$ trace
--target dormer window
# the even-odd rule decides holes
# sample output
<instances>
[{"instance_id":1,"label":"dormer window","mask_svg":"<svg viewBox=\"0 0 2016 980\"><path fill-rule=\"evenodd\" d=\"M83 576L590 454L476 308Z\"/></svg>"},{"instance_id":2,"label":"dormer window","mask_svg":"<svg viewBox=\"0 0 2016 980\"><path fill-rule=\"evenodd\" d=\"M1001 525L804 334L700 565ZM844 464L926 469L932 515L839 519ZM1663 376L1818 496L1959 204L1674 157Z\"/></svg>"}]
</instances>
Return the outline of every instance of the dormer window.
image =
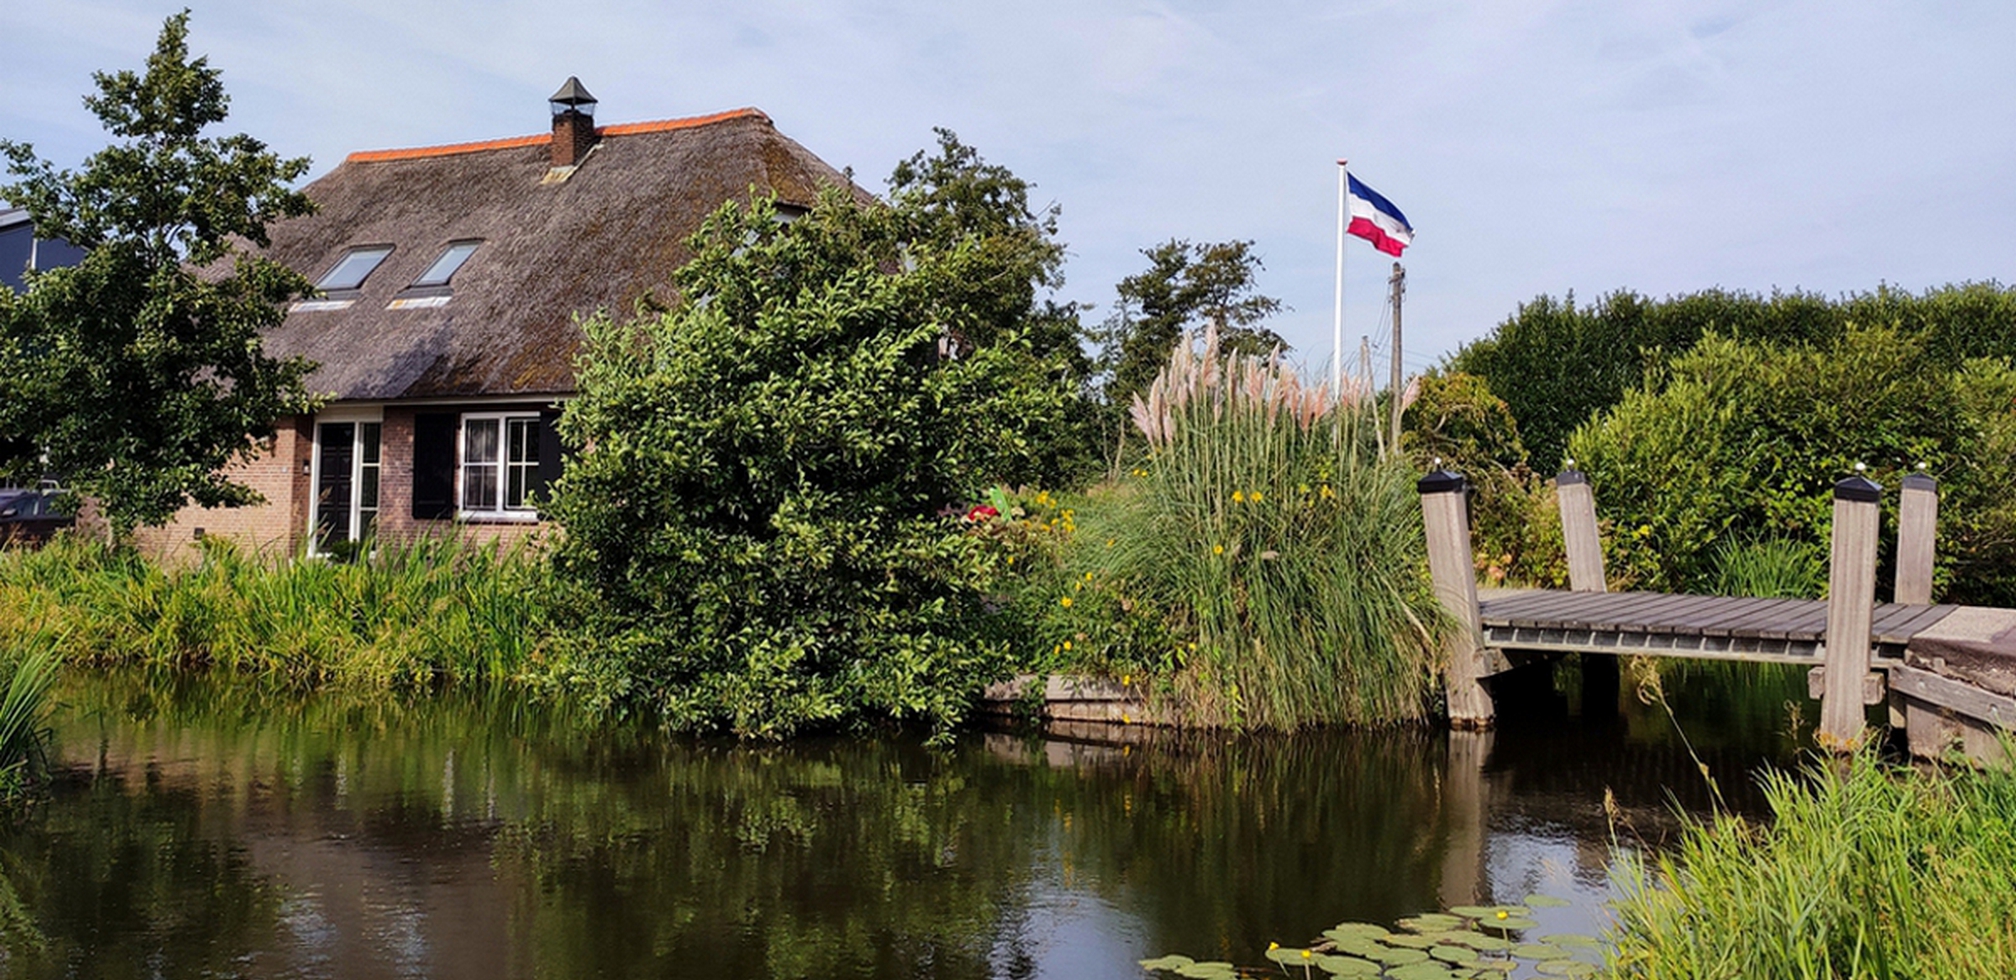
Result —
<instances>
[{"instance_id":1,"label":"dormer window","mask_svg":"<svg viewBox=\"0 0 2016 980\"><path fill-rule=\"evenodd\" d=\"M339 262L316 283L317 288L326 292L337 292L357 289L393 250L392 246L364 246L350 249Z\"/></svg>"},{"instance_id":2,"label":"dormer window","mask_svg":"<svg viewBox=\"0 0 2016 980\"><path fill-rule=\"evenodd\" d=\"M482 243L476 240L450 242L444 251L412 285L416 287L426 287L447 286L454 275Z\"/></svg>"}]
</instances>

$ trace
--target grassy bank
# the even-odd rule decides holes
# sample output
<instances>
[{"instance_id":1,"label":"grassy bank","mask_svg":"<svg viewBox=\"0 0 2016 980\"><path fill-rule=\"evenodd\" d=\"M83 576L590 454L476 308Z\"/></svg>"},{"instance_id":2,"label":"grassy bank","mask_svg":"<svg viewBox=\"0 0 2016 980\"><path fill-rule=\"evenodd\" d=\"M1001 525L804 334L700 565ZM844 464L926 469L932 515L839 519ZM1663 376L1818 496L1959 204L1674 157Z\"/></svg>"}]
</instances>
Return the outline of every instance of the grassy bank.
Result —
<instances>
[{"instance_id":1,"label":"grassy bank","mask_svg":"<svg viewBox=\"0 0 2016 980\"><path fill-rule=\"evenodd\" d=\"M1685 834L1679 850L1648 862L1623 864L1627 896L1619 905L1613 965L1619 976L1638 978L1959 978L2016 976L2016 923L2008 905L2016 890L2016 775L2006 772L1936 772L1892 768L1866 752L1845 763L1846 772L1772 773L1763 778L1775 818L1765 827L1727 816L1696 825Z\"/></svg>"},{"instance_id":2,"label":"grassy bank","mask_svg":"<svg viewBox=\"0 0 2016 980\"><path fill-rule=\"evenodd\" d=\"M546 564L529 554L441 539L381 545L373 556L351 563L252 556L221 540L206 541L199 561L170 567L101 544L66 536L37 551L0 551L0 650L51 649L67 663L160 669L216 669L299 684L338 682L389 685L471 681L515 676L532 659L545 633Z\"/></svg>"}]
</instances>

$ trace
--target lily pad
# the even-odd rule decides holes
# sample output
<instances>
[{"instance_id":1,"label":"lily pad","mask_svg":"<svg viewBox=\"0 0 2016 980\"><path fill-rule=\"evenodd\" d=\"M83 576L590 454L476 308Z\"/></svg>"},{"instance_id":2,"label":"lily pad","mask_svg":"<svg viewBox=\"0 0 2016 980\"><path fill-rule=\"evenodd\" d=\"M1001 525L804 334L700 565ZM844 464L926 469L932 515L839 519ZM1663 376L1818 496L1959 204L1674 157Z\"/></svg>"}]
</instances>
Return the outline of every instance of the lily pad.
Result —
<instances>
[{"instance_id":1,"label":"lily pad","mask_svg":"<svg viewBox=\"0 0 2016 980\"><path fill-rule=\"evenodd\" d=\"M1487 920L1481 923L1485 927L1498 930L1516 931L1537 928L1539 923L1531 918L1519 916L1512 916L1505 919L1499 919Z\"/></svg>"},{"instance_id":2,"label":"lily pad","mask_svg":"<svg viewBox=\"0 0 2016 980\"><path fill-rule=\"evenodd\" d=\"M1228 980L1237 975L1231 962L1217 961L1192 963L1177 970L1178 975L1196 980Z\"/></svg>"},{"instance_id":3,"label":"lily pad","mask_svg":"<svg viewBox=\"0 0 2016 980\"><path fill-rule=\"evenodd\" d=\"M1462 925L1463 920L1458 916L1441 913L1428 913L1399 920L1398 926L1418 933L1428 933L1444 931L1456 928Z\"/></svg>"},{"instance_id":4,"label":"lily pad","mask_svg":"<svg viewBox=\"0 0 2016 980\"><path fill-rule=\"evenodd\" d=\"M1514 944L1508 940L1475 932L1452 932L1443 934L1443 938L1447 944L1466 946L1473 949L1485 952L1496 952L1510 949Z\"/></svg>"},{"instance_id":5,"label":"lily pad","mask_svg":"<svg viewBox=\"0 0 2016 980\"><path fill-rule=\"evenodd\" d=\"M1532 909L1566 907L1572 904L1568 900L1553 896L1534 894L1526 897L1523 904Z\"/></svg>"},{"instance_id":6,"label":"lily pad","mask_svg":"<svg viewBox=\"0 0 2016 980\"><path fill-rule=\"evenodd\" d=\"M1174 971L1190 965L1195 962L1192 958L1185 956L1172 954L1158 958L1140 960L1139 964L1144 970L1155 971Z\"/></svg>"},{"instance_id":7,"label":"lily pad","mask_svg":"<svg viewBox=\"0 0 2016 980\"><path fill-rule=\"evenodd\" d=\"M1483 919L1492 917L1499 907L1494 906L1486 906L1464 905L1452 907L1449 912L1458 916L1469 919Z\"/></svg>"},{"instance_id":8,"label":"lily pad","mask_svg":"<svg viewBox=\"0 0 2016 980\"><path fill-rule=\"evenodd\" d=\"M1414 949L1426 949L1437 944L1436 938L1432 936L1408 934L1394 934L1382 940L1388 945Z\"/></svg>"},{"instance_id":9,"label":"lily pad","mask_svg":"<svg viewBox=\"0 0 2016 980\"><path fill-rule=\"evenodd\" d=\"M1524 943L1514 946L1512 954L1521 958L1541 961L1565 959L1569 958L1571 954L1566 950L1556 945L1541 943Z\"/></svg>"},{"instance_id":10,"label":"lily pad","mask_svg":"<svg viewBox=\"0 0 2016 980\"><path fill-rule=\"evenodd\" d=\"M1551 934L1540 937L1541 941L1568 948L1595 949L1602 949L1602 943L1594 937L1581 934Z\"/></svg>"},{"instance_id":11,"label":"lily pad","mask_svg":"<svg viewBox=\"0 0 2016 980\"><path fill-rule=\"evenodd\" d=\"M1451 973L1439 963L1423 962L1390 970L1387 975L1394 980L1453 980Z\"/></svg>"},{"instance_id":12,"label":"lily pad","mask_svg":"<svg viewBox=\"0 0 2016 980\"><path fill-rule=\"evenodd\" d=\"M1476 961L1479 957L1478 951L1460 946L1448 945L1437 945L1428 951L1433 958L1450 964L1466 965Z\"/></svg>"},{"instance_id":13,"label":"lily pad","mask_svg":"<svg viewBox=\"0 0 2016 980\"><path fill-rule=\"evenodd\" d=\"M1376 924L1357 922L1344 922L1325 932L1325 936L1330 936L1334 933L1347 934L1376 939L1382 939L1391 934L1389 930Z\"/></svg>"},{"instance_id":14,"label":"lily pad","mask_svg":"<svg viewBox=\"0 0 2016 980\"><path fill-rule=\"evenodd\" d=\"M1597 969L1593 964L1570 959L1558 959L1540 962L1535 966L1538 972L1548 976L1581 977L1593 975Z\"/></svg>"},{"instance_id":15,"label":"lily pad","mask_svg":"<svg viewBox=\"0 0 2016 980\"><path fill-rule=\"evenodd\" d=\"M1317 957L1315 961L1317 967L1334 976L1345 977L1377 977L1382 971L1382 967L1378 964L1365 959L1349 956L1330 955Z\"/></svg>"},{"instance_id":16,"label":"lily pad","mask_svg":"<svg viewBox=\"0 0 2016 980\"><path fill-rule=\"evenodd\" d=\"M1421 963L1429 959L1428 953L1421 950L1405 948L1391 948L1382 950L1375 958L1389 967L1397 967Z\"/></svg>"}]
</instances>

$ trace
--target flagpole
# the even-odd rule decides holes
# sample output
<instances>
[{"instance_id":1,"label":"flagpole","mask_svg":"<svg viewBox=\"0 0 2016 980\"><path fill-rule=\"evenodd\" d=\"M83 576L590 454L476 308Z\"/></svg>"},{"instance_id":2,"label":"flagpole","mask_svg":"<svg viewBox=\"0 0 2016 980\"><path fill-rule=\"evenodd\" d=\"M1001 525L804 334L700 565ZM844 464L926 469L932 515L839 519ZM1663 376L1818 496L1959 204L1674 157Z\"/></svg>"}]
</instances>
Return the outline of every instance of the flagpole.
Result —
<instances>
[{"instance_id":1,"label":"flagpole","mask_svg":"<svg viewBox=\"0 0 2016 980\"><path fill-rule=\"evenodd\" d=\"M1338 208L1336 234L1336 257L1333 332L1333 394L1340 405L1343 396L1342 371L1343 315L1344 290L1347 171L1347 160L1339 158L1338 163Z\"/></svg>"}]
</instances>

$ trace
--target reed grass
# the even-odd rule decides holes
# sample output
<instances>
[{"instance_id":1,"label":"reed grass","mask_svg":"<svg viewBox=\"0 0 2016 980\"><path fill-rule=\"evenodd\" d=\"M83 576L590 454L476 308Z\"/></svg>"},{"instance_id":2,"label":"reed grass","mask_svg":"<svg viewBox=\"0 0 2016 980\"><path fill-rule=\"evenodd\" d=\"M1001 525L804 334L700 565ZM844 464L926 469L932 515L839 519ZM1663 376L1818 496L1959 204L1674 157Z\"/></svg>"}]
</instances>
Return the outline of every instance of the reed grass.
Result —
<instances>
[{"instance_id":1,"label":"reed grass","mask_svg":"<svg viewBox=\"0 0 2016 980\"><path fill-rule=\"evenodd\" d=\"M1175 636L1189 638L1172 656L1175 689L1189 718L1202 723L1282 730L1327 723L1381 724L1417 719L1430 712L1440 615L1426 578L1414 473L1401 457L1380 452L1370 394L1356 385L1338 397L1325 387L1307 385L1279 358L1227 353L1208 332L1200 349L1182 343L1132 414L1151 451L1119 486L1084 502L1067 564L1074 578L1124 591L1134 600L1162 610Z\"/></svg>"},{"instance_id":2,"label":"reed grass","mask_svg":"<svg viewBox=\"0 0 2016 980\"><path fill-rule=\"evenodd\" d=\"M1717 545L1713 557L1714 577L1709 589L1710 594L1767 598L1820 598L1825 591L1827 572L1824 553L1819 546L1810 542L1781 538L1740 539L1730 538Z\"/></svg>"},{"instance_id":3,"label":"reed grass","mask_svg":"<svg viewBox=\"0 0 2016 980\"><path fill-rule=\"evenodd\" d=\"M16 800L46 771L46 748L49 735L47 719L50 708L49 691L55 681L59 662L52 643L44 636L37 643L0 652L0 802ZM0 913L4 913L6 895L0 895Z\"/></svg>"},{"instance_id":4,"label":"reed grass","mask_svg":"<svg viewBox=\"0 0 2016 980\"><path fill-rule=\"evenodd\" d=\"M1946 772L1893 768L1868 750L1843 763L1816 763L1803 774L1771 773L1761 777L1774 818L1764 826L1726 815L1690 825L1677 851L1652 859L1623 859L1611 967L1618 976L1654 980L1705 978L1963 978L2016 976L2016 917L2010 914L2010 897L2016 894L2016 776L2004 770Z\"/></svg>"},{"instance_id":5,"label":"reed grass","mask_svg":"<svg viewBox=\"0 0 2016 980\"><path fill-rule=\"evenodd\" d=\"M307 685L342 681L393 686L512 677L530 661L542 641L549 580L544 562L529 554L447 538L380 544L374 553L349 563L249 555L225 540L206 540L199 561L172 568L79 537L62 536L42 550L0 552L0 650L51 637L62 660L80 664L181 670L214 669Z\"/></svg>"}]
</instances>

